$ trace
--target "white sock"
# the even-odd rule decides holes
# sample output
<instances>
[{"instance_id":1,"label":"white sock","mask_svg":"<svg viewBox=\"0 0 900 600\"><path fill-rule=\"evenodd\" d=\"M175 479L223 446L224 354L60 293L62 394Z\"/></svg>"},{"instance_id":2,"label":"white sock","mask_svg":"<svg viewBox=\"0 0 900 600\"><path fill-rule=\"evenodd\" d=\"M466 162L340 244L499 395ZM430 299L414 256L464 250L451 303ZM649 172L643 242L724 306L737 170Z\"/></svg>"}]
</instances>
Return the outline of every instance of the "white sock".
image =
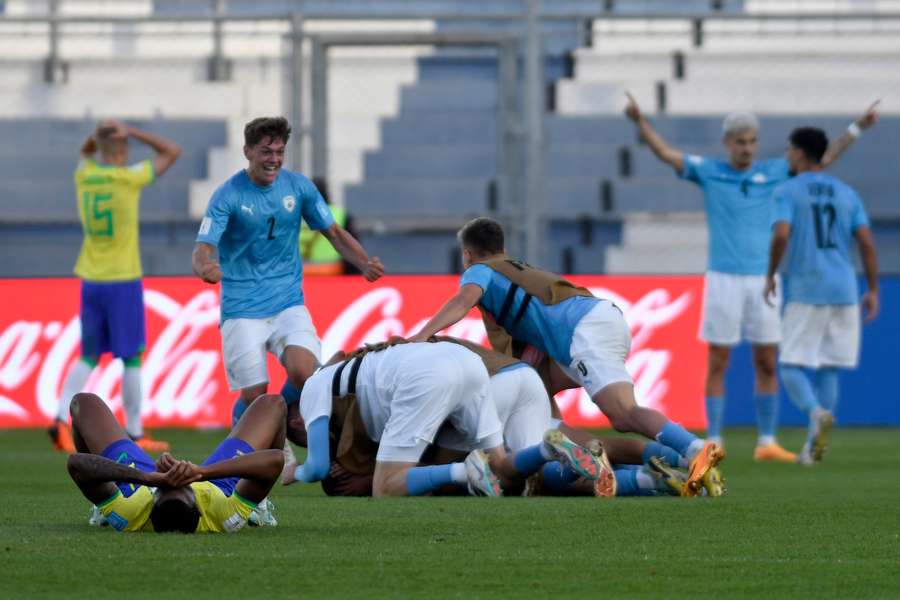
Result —
<instances>
[{"instance_id":1,"label":"white sock","mask_svg":"<svg viewBox=\"0 0 900 600\"><path fill-rule=\"evenodd\" d=\"M639 469L636 473L636 482L640 490L646 490L653 491L657 490L657 480L648 473L643 470L645 469Z\"/></svg>"},{"instance_id":2,"label":"white sock","mask_svg":"<svg viewBox=\"0 0 900 600\"><path fill-rule=\"evenodd\" d=\"M79 359L72 367L64 383L60 399L59 398L57 419L64 422L68 422L69 418L69 408L72 397L83 390L86 383L92 372L94 367L83 360Z\"/></svg>"},{"instance_id":3,"label":"white sock","mask_svg":"<svg viewBox=\"0 0 900 600\"><path fill-rule=\"evenodd\" d=\"M292 462L296 463L297 461L292 447L289 440L285 439L283 451L285 465Z\"/></svg>"},{"instance_id":4,"label":"white sock","mask_svg":"<svg viewBox=\"0 0 900 600\"><path fill-rule=\"evenodd\" d=\"M704 440L700 439L695 439L689 446L685 453L685 457L689 460L693 459L697 454L701 451L705 444Z\"/></svg>"},{"instance_id":5,"label":"white sock","mask_svg":"<svg viewBox=\"0 0 900 600\"><path fill-rule=\"evenodd\" d=\"M757 442L757 446L762 447L768 446L776 443L776 439L775 436L769 435L760 435Z\"/></svg>"},{"instance_id":6,"label":"white sock","mask_svg":"<svg viewBox=\"0 0 900 600\"><path fill-rule=\"evenodd\" d=\"M450 474L452 479L454 483L461 484L465 484L468 480L466 472L465 464L461 462L456 463L452 463L450 466Z\"/></svg>"},{"instance_id":7,"label":"white sock","mask_svg":"<svg viewBox=\"0 0 900 600\"><path fill-rule=\"evenodd\" d=\"M132 438L140 438L143 434L141 415L142 398L141 383L141 371L140 367L125 367L122 379L122 398L126 421L125 430Z\"/></svg>"},{"instance_id":8,"label":"white sock","mask_svg":"<svg viewBox=\"0 0 900 600\"><path fill-rule=\"evenodd\" d=\"M556 460L557 456L555 451L546 441L542 441L540 445L540 454L546 461L550 462Z\"/></svg>"}]
</instances>

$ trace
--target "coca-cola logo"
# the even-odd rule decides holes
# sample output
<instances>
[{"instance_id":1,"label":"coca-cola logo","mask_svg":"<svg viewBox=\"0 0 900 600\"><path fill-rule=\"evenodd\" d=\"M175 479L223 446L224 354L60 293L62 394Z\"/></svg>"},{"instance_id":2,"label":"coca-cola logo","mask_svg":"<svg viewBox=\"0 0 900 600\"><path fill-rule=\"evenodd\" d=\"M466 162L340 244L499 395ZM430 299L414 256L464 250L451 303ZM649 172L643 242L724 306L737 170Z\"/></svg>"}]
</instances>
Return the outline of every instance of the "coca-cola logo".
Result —
<instances>
[{"instance_id":1,"label":"coca-cola logo","mask_svg":"<svg viewBox=\"0 0 900 600\"><path fill-rule=\"evenodd\" d=\"M149 345L143 359L142 378L144 397L143 414L151 424L227 425L234 394L228 391L222 367L218 291L192 279L150 279L145 282ZM6 306L0 313L0 426L31 426L46 424L55 414L65 378L80 353L80 329L77 314L77 281L70 281L71 301L62 309L52 302L30 312ZM684 368L678 369L676 364L698 363L694 355L684 358L694 340L699 314L698 300L700 279L678 286L627 280L625 285L592 286L593 294L614 301L622 310L634 336L626 367L634 378L636 395L640 404L668 411L681 406L675 387L684 387ZM354 280L320 280L306 283L311 313L321 335L323 360L338 350L347 350L396 335L408 336L417 332L459 284L456 278L392 278L377 288ZM107 400L115 411L121 406L121 361L106 361L94 370L85 388ZM596 407L581 390L568 390L556 398L567 420L584 424L601 424ZM481 320L472 314L448 329L445 333L486 345L486 334ZM15 289L24 296L42 297L45 292L37 281L31 290L20 282ZM269 373L276 387L283 378L282 369L272 360ZM691 383L696 379L697 399L701 398L702 373L688 373Z\"/></svg>"}]
</instances>

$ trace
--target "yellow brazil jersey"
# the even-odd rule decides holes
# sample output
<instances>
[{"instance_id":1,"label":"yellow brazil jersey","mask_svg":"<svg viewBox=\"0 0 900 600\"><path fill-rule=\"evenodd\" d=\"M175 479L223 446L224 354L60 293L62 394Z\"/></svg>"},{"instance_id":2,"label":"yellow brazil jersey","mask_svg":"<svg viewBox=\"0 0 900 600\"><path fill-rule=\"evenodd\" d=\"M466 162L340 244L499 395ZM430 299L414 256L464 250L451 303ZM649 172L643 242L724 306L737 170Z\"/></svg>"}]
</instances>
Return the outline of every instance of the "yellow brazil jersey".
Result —
<instances>
[{"instance_id":1,"label":"yellow brazil jersey","mask_svg":"<svg viewBox=\"0 0 900 600\"><path fill-rule=\"evenodd\" d=\"M220 488L209 482L199 482L191 484L200 514L200 519L196 528L196 533L230 533L241 529L246 523L252 511L256 509L256 504L243 498L236 492L227 497ZM119 490L109 499L98 506L110 526L118 531L131 532L154 532L150 515L153 506L154 498L151 489L145 486L139 486L127 499Z\"/></svg>"},{"instance_id":2,"label":"yellow brazil jersey","mask_svg":"<svg viewBox=\"0 0 900 600\"><path fill-rule=\"evenodd\" d=\"M83 159L74 175L79 214L84 232L84 240L74 272L82 279L93 281L124 281L138 279L142 275L139 251L139 230L138 223L140 191L154 181L155 175L152 161L146 160L127 167L101 164L89 159Z\"/></svg>"}]
</instances>

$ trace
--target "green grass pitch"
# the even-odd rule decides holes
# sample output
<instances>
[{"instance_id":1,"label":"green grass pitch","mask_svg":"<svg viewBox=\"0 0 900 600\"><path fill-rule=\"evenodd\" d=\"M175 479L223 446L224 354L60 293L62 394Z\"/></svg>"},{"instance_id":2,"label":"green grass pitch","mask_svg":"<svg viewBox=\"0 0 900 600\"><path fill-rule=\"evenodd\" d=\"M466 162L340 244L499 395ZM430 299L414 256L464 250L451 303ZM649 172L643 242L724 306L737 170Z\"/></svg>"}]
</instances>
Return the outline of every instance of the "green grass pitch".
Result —
<instances>
[{"instance_id":1,"label":"green grass pitch","mask_svg":"<svg viewBox=\"0 0 900 600\"><path fill-rule=\"evenodd\" d=\"M508 498L328 499L317 486L278 487L273 494L280 526L273 529L246 529L234 535L120 534L87 526L88 505L64 472L65 456L52 452L43 431L0 431L0 598L179 598L442 597L596 597L801 598L900 597L900 434L897 430L837 429L826 462L814 468L751 462L752 430L727 431L729 457L723 466L730 493L721 499L639 498L600 499ZM200 461L222 437L221 432L159 431L158 436L172 441L176 455ZM781 437L787 447L798 448L803 432L788 429Z\"/></svg>"}]
</instances>

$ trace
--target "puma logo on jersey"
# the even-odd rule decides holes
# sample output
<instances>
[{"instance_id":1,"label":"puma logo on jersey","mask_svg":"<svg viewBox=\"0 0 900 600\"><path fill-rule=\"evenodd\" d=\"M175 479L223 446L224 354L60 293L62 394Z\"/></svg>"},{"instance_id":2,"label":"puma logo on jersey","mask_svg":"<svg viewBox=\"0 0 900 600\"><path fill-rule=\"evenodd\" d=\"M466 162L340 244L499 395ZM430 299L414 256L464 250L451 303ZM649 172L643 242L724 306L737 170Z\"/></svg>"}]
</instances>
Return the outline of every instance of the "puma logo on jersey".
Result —
<instances>
[{"instance_id":1,"label":"puma logo on jersey","mask_svg":"<svg viewBox=\"0 0 900 600\"><path fill-rule=\"evenodd\" d=\"M243 212L249 213L252 217L253 211L251 207L243 204L241 206L242 213Z\"/></svg>"}]
</instances>

